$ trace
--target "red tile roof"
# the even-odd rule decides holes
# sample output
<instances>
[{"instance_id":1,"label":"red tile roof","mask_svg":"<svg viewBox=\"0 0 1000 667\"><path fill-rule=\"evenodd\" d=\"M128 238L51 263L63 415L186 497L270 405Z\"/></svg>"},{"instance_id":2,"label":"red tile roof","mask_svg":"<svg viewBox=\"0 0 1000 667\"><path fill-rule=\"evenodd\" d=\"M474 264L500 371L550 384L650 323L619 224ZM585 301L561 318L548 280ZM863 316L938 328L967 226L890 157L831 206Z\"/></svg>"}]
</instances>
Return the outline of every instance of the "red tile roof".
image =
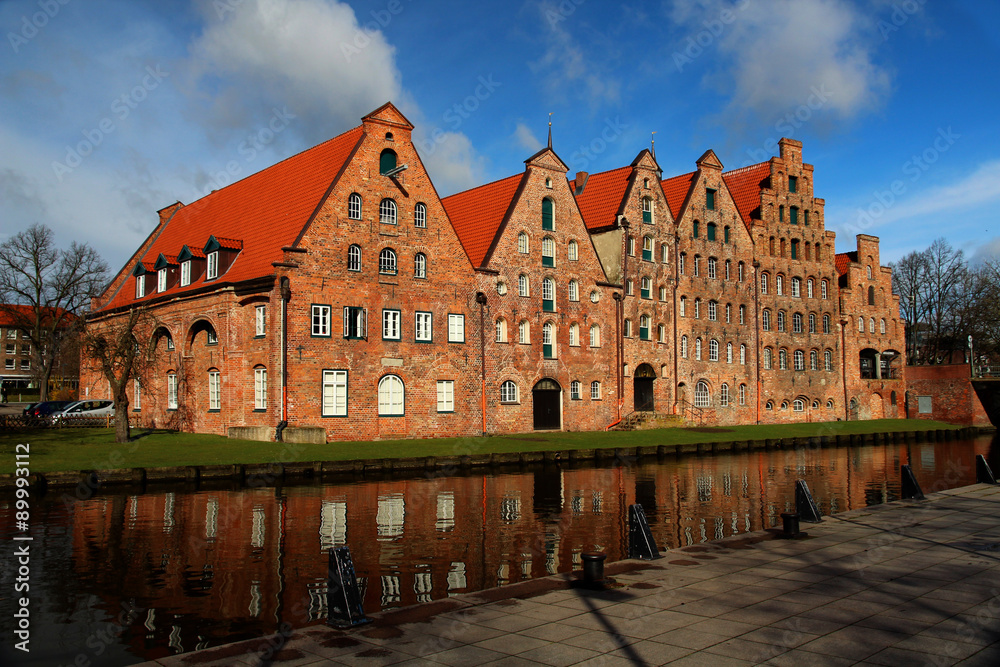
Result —
<instances>
[{"instance_id":1,"label":"red tile roof","mask_svg":"<svg viewBox=\"0 0 1000 667\"><path fill-rule=\"evenodd\" d=\"M679 220L682 207L695 180L698 172L690 172L690 173L677 176L664 180L661 183L668 205L675 220Z\"/></svg>"},{"instance_id":2,"label":"red tile roof","mask_svg":"<svg viewBox=\"0 0 1000 667\"><path fill-rule=\"evenodd\" d=\"M761 219L760 208L761 203L760 192L762 188L769 187L770 169L770 162L768 161L723 173L723 179L727 186L740 215L748 229L752 219Z\"/></svg>"},{"instance_id":3,"label":"red tile roof","mask_svg":"<svg viewBox=\"0 0 1000 667\"><path fill-rule=\"evenodd\" d=\"M850 263L857 261L857 252L849 252L847 253L840 253L835 255L835 267L839 275L842 276L846 274Z\"/></svg>"},{"instance_id":4,"label":"red tile roof","mask_svg":"<svg viewBox=\"0 0 1000 667\"><path fill-rule=\"evenodd\" d=\"M33 306L14 304L0 304L0 326L10 327L13 326L20 326L26 323L34 323L35 317ZM75 318L72 314L61 308L52 309L47 308L43 310L43 323L47 320L46 315L50 315L54 313L61 317L67 318L67 324Z\"/></svg>"},{"instance_id":5,"label":"red tile roof","mask_svg":"<svg viewBox=\"0 0 1000 667\"><path fill-rule=\"evenodd\" d=\"M616 225L616 217L621 207L632 171L631 165L605 172L589 175L585 183L583 192L576 199L588 231ZM576 184L574 180L570 185L575 193Z\"/></svg>"},{"instance_id":6,"label":"red tile roof","mask_svg":"<svg viewBox=\"0 0 1000 667\"><path fill-rule=\"evenodd\" d=\"M176 256L186 244L197 258L210 236L214 235L223 248L242 249L227 271L213 282L225 284L263 277L276 273L272 263L283 259L282 247L293 244L361 138L364 130L360 126L212 193L175 212L140 259L149 270L160 254ZM124 306L136 301L130 281L126 281L105 308ZM173 286L167 294L194 290L206 285L203 273L187 287Z\"/></svg>"},{"instance_id":7,"label":"red tile roof","mask_svg":"<svg viewBox=\"0 0 1000 667\"><path fill-rule=\"evenodd\" d=\"M507 178L446 197L441 202L473 266L477 268L482 266L506 215L515 193L526 174L517 174Z\"/></svg>"}]
</instances>

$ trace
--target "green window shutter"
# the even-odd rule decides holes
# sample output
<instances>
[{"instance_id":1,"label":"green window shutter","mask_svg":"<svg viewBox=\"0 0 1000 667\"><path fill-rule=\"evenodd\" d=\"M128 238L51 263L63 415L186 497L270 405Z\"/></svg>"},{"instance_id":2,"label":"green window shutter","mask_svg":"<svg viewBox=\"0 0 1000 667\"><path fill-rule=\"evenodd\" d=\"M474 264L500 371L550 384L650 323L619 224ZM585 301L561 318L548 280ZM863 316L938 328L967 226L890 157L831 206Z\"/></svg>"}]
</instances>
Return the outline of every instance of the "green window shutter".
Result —
<instances>
[{"instance_id":1,"label":"green window shutter","mask_svg":"<svg viewBox=\"0 0 1000 667\"><path fill-rule=\"evenodd\" d=\"M700 222L696 221L693 224L693 238L698 238L699 236L699 223Z\"/></svg>"},{"instance_id":2,"label":"green window shutter","mask_svg":"<svg viewBox=\"0 0 1000 667\"><path fill-rule=\"evenodd\" d=\"M549 359L553 358L553 344L543 344L543 354L544 358Z\"/></svg>"},{"instance_id":3,"label":"green window shutter","mask_svg":"<svg viewBox=\"0 0 1000 667\"><path fill-rule=\"evenodd\" d=\"M714 224L709 224L707 227L707 240L712 241L716 241L716 228Z\"/></svg>"},{"instance_id":4,"label":"green window shutter","mask_svg":"<svg viewBox=\"0 0 1000 667\"><path fill-rule=\"evenodd\" d=\"M789 176L788 180L789 192L792 193L797 193L797 177L793 176Z\"/></svg>"},{"instance_id":5,"label":"green window shutter","mask_svg":"<svg viewBox=\"0 0 1000 667\"><path fill-rule=\"evenodd\" d=\"M548 312L555 312L554 303L554 299L543 299L543 311Z\"/></svg>"},{"instance_id":6,"label":"green window shutter","mask_svg":"<svg viewBox=\"0 0 1000 667\"><path fill-rule=\"evenodd\" d=\"M397 164L397 155L392 151L387 149L380 154L380 173L384 174L396 168Z\"/></svg>"},{"instance_id":7,"label":"green window shutter","mask_svg":"<svg viewBox=\"0 0 1000 667\"><path fill-rule=\"evenodd\" d=\"M542 255L542 261L543 267L554 267L554 258L550 256Z\"/></svg>"},{"instance_id":8,"label":"green window shutter","mask_svg":"<svg viewBox=\"0 0 1000 667\"><path fill-rule=\"evenodd\" d=\"M805 226L809 226L809 211L804 209L803 214L803 221Z\"/></svg>"},{"instance_id":9,"label":"green window shutter","mask_svg":"<svg viewBox=\"0 0 1000 667\"><path fill-rule=\"evenodd\" d=\"M783 222L784 220L784 206L779 206L779 222Z\"/></svg>"},{"instance_id":10,"label":"green window shutter","mask_svg":"<svg viewBox=\"0 0 1000 667\"><path fill-rule=\"evenodd\" d=\"M642 219L643 223L652 223L652 213L653 212L644 210L642 213Z\"/></svg>"},{"instance_id":11,"label":"green window shutter","mask_svg":"<svg viewBox=\"0 0 1000 667\"><path fill-rule=\"evenodd\" d=\"M651 298L650 289L642 288L641 289L641 298L644 299L649 299Z\"/></svg>"},{"instance_id":12,"label":"green window shutter","mask_svg":"<svg viewBox=\"0 0 1000 667\"><path fill-rule=\"evenodd\" d=\"M542 230L553 230L553 202L549 199L543 199L542 204Z\"/></svg>"},{"instance_id":13,"label":"green window shutter","mask_svg":"<svg viewBox=\"0 0 1000 667\"><path fill-rule=\"evenodd\" d=\"M798 223L798 209L795 207L790 207L790 214L789 216L790 220L790 224L797 225Z\"/></svg>"},{"instance_id":14,"label":"green window shutter","mask_svg":"<svg viewBox=\"0 0 1000 667\"><path fill-rule=\"evenodd\" d=\"M709 210L715 210L715 197L716 191L712 189L706 189L706 208Z\"/></svg>"},{"instance_id":15,"label":"green window shutter","mask_svg":"<svg viewBox=\"0 0 1000 667\"><path fill-rule=\"evenodd\" d=\"M791 246L791 259L798 259L798 241L792 241Z\"/></svg>"},{"instance_id":16,"label":"green window shutter","mask_svg":"<svg viewBox=\"0 0 1000 667\"><path fill-rule=\"evenodd\" d=\"M729 242L730 244L730 229L731 228L727 227L724 230L724 243L728 244Z\"/></svg>"}]
</instances>

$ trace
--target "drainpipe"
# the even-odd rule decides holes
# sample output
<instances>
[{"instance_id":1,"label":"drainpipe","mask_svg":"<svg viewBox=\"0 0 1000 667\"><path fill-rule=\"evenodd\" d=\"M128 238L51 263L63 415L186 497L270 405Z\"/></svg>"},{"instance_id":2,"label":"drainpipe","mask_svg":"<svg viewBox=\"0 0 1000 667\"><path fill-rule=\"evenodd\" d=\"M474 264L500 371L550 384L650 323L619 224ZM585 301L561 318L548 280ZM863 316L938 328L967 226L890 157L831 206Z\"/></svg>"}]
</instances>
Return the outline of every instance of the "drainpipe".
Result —
<instances>
[{"instance_id":1,"label":"drainpipe","mask_svg":"<svg viewBox=\"0 0 1000 667\"><path fill-rule=\"evenodd\" d=\"M850 410L848 400L847 375L846 354L846 331L849 320L841 319L841 334L842 340L841 344L842 358L842 383L844 395L845 421L850 421Z\"/></svg>"},{"instance_id":2,"label":"drainpipe","mask_svg":"<svg viewBox=\"0 0 1000 667\"><path fill-rule=\"evenodd\" d=\"M679 266L678 262L679 238L679 234L675 234L674 239L674 246L673 269L674 273L673 290L673 366L672 391L674 397L673 406L673 414L676 415L678 411L678 397L677 390L679 369L678 364L678 314L677 293L679 285Z\"/></svg>"},{"instance_id":3,"label":"drainpipe","mask_svg":"<svg viewBox=\"0 0 1000 667\"><path fill-rule=\"evenodd\" d=\"M486 373L485 350L485 331L484 326L487 297L483 292L477 292L475 298L480 307L480 345L481 367L481 402L482 424L482 434L484 437L487 433L486 414Z\"/></svg>"},{"instance_id":4,"label":"drainpipe","mask_svg":"<svg viewBox=\"0 0 1000 667\"><path fill-rule=\"evenodd\" d=\"M622 295L618 292L613 292L612 297L615 302L615 336L616 358L617 369L616 373L617 389L618 393L617 400L617 419L605 428L607 432L622 421L622 417L621 413L622 403L621 397L623 384L622 371L622 353L620 329L621 323L621 318L620 314L623 309Z\"/></svg>"},{"instance_id":5,"label":"drainpipe","mask_svg":"<svg viewBox=\"0 0 1000 667\"><path fill-rule=\"evenodd\" d=\"M761 364L760 317L760 307L759 300L760 280L759 272L760 262L755 259L752 263L754 270L753 280L754 286L755 310L755 324L754 328L755 344L755 370L756 376L755 380L756 390L756 422L759 426L761 417L761 400L762 386L760 378Z\"/></svg>"},{"instance_id":6,"label":"drainpipe","mask_svg":"<svg viewBox=\"0 0 1000 667\"><path fill-rule=\"evenodd\" d=\"M290 285L288 277L282 277L280 281L281 314L280 329L280 352L279 356L281 387L281 400L279 408L279 414L280 420L276 427L275 438L277 442L282 442L282 432L287 426L287 307L287 303L290 299Z\"/></svg>"}]
</instances>

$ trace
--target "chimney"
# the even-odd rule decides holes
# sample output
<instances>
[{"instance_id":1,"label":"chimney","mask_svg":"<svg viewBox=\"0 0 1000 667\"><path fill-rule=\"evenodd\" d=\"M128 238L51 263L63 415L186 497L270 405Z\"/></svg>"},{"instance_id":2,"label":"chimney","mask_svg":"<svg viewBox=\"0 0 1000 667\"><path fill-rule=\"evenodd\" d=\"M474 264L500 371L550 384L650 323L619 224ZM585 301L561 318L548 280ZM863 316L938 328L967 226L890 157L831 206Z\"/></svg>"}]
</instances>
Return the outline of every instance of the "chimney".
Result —
<instances>
[{"instance_id":1,"label":"chimney","mask_svg":"<svg viewBox=\"0 0 1000 667\"><path fill-rule=\"evenodd\" d=\"M575 194L578 195L582 193L586 184L589 175L588 172L582 171L577 172L575 180L576 184L576 189Z\"/></svg>"}]
</instances>

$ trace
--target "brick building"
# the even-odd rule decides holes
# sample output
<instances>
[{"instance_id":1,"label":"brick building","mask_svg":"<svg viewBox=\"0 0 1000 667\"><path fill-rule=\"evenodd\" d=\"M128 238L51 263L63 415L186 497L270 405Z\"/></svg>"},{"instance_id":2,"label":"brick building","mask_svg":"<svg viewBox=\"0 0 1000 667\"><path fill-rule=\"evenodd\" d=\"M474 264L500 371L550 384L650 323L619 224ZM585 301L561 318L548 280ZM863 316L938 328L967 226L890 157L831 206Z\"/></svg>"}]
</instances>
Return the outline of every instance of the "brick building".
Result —
<instances>
[{"instance_id":1,"label":"brick building","mask_svg":"<svg viewBox=\"0 0 1000 667\"><path fill-rule=\"evenodd\" d=\"M471 435L544 429L591 430L604 428L636 413L659 412L712 423L809 421L890 416L905 388L898 356L903 335L889 270L879 266L877 238L859 235L857 252L834 256L834 234L823 229L823 200L813 197L812 166L802 162L800 141L782 140L778 158L728 173L711 149L696 162L696 171L664 180L654 153L643 149L629 166L567 180L567 167L550 145L525 160L525 171L441 200L411 141L412 124L388 103L363 118L360 126L186 206L178 203L161 211L157 226L94 305L93 323L110 322L135 305L146 305L157 322L150 347L151 366L135 384L131 408L140 423L224 434L231 427L256 428L256 437L271 438L278 426L321 428L327 440ZM102 395L107 384L87 366L81 393Z\"/></svg>"},{"instance_id":2,"label":"brick building","mask_svg":"<svg viewBox=\"0 0 1000 667\"><path fill-rule=\"evenodd\" d=\"M50 351L47 346L40 348L33 341L32 333L37 325L36 311L27 305L1 304L0 309L0 357L3 365L0 369L0 381L7 391L9 400L17 400L22 392L32 397L36 396L43 376L43 355L48 355ZM58 398L75 397L80 375L80 360L79 337L75 326L80 320L63 309L42 311L41 325L43 331L54 323L49 314L54 313L65 323L56 327L57 349L53 351L52 371L48 380L50 392L59 392ZM57 396L53 394L49 396L54 400Z\"/></svg>"}]
</instances>

